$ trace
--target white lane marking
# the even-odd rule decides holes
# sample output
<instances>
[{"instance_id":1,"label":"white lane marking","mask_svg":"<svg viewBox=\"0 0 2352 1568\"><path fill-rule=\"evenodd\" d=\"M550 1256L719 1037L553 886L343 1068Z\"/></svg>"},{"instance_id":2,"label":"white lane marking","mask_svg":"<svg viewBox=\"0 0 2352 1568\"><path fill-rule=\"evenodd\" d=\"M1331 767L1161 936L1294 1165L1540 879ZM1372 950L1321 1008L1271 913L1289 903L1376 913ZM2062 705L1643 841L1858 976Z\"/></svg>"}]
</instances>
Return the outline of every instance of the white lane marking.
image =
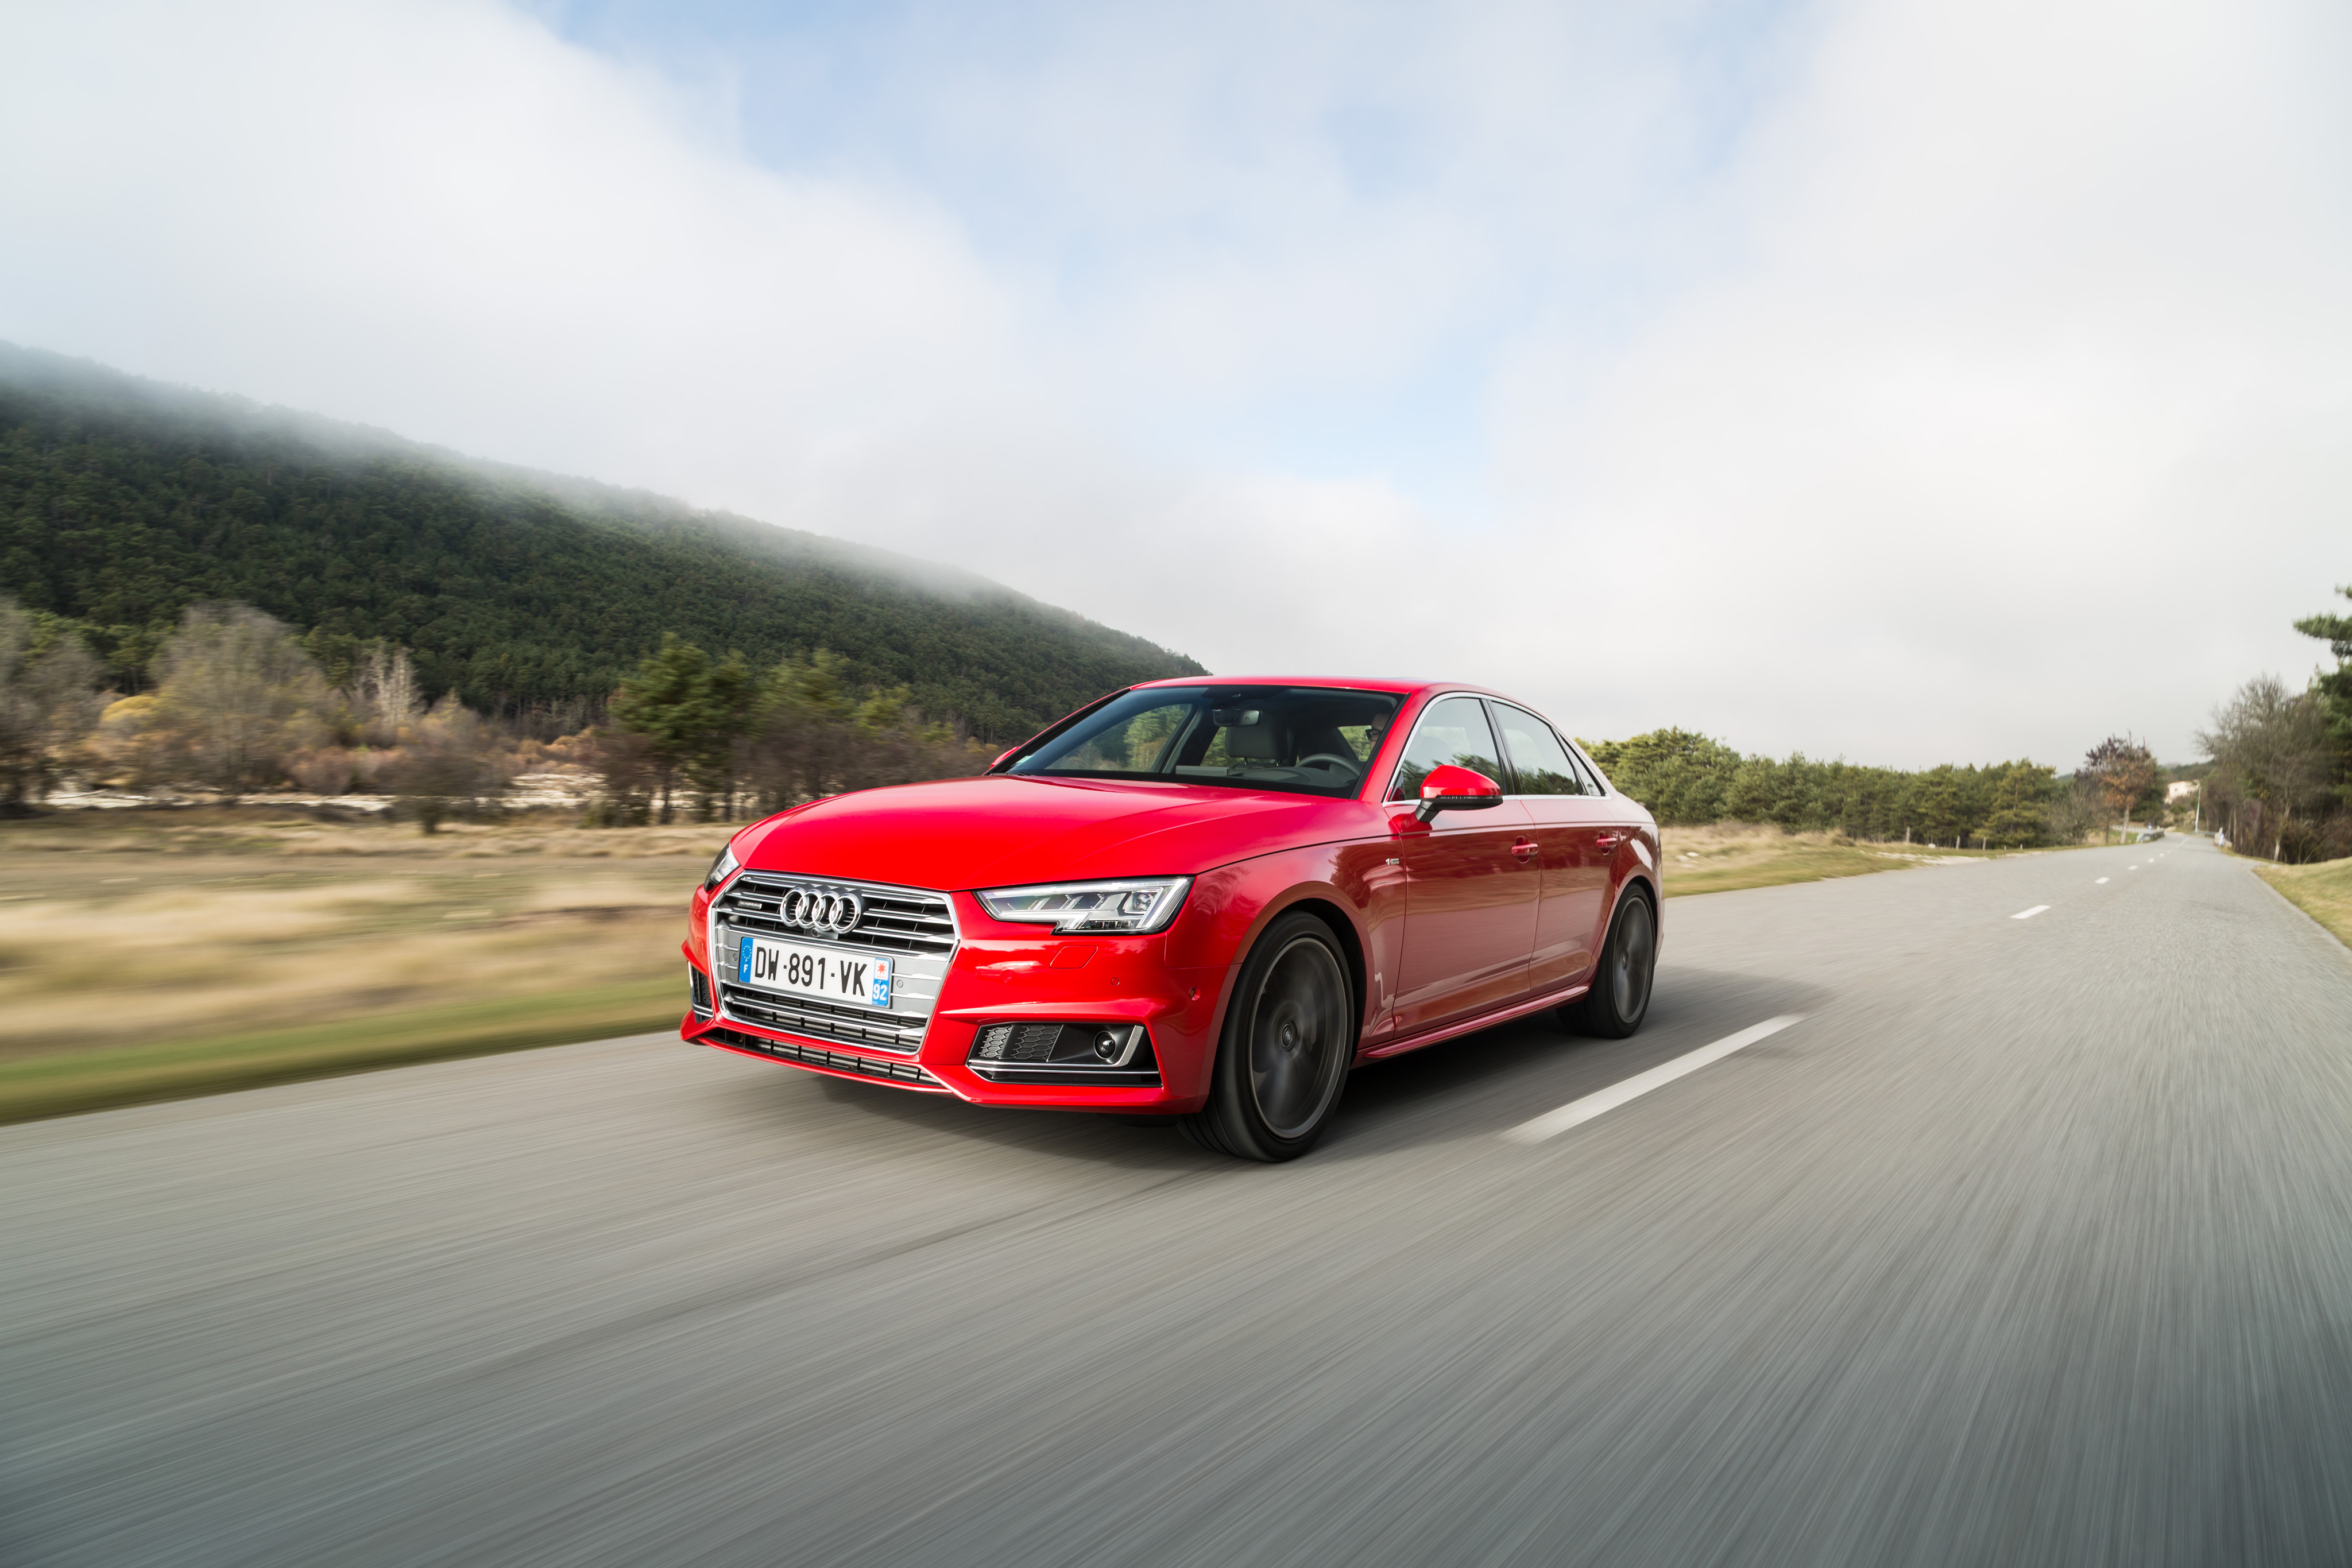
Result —
<instances>
[{"instance_id":1,"label":"white lane marking","mask_svg":"<svg viewBox=\"0 0 2352 1568\"><path fill-rule=\"evenodd\" d=\"M1533 1145L1566 1131L1801 1021L1804 1015L1781 1015L1766 1020L1507 1130L1500 1135L1510 1141Z\"/></svg>"},{"instance_id":2,"label":"white lane marking","mask_svg":"<svg viewBox=\"0 0 2352 1568\"><path fill-rule=\"evenodd\" d=\"M2045 911L2052 906L2045 904L2032 907L2011 916L2014 920L2022 920L2031 918Z\"/></svg>"},{"instance_id":3,"label":"white lane marking","mask_svg":"<svg viewBox=\"0 0 2352 1568\"><path fill-rule=\"evenodd\" d=\"M2095 880L2097 884L2105 884L2110 879L2106 877L2102 877Z\"/></svg>"}]
</instances>

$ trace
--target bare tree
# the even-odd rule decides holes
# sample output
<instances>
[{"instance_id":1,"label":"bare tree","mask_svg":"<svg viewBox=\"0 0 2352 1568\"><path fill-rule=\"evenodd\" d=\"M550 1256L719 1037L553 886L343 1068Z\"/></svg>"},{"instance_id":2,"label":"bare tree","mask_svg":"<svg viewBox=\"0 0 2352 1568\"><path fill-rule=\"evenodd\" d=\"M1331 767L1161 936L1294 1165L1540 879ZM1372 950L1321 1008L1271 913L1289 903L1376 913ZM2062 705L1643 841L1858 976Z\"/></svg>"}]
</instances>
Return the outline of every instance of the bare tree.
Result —
<instances>
[{"instance_id":1,"label":"bare tree","mask_svg":"<svg viewBox=\"0 0 2352 1568\"><path fill-rule=\"evenodd\" d=\"M2079 776L2058 789L2047 807L2045 830L2054 843L2081 845L2093 831L2102 830L2113 820L2102 802L2096 788L2087 779Z\"/></svg>"},{"instance_id":2,"label":"bare tree","mask_svg":"<svg viewBox=\"0 0 2352 1568\"><path fill-rule=\"evenodd\" d=\"M408 729L399 757L384 769L382 780L399 799L400 807L428 835L451 816L464 816L478 811L505 791L514 776L511 763L488 725L449 695Z\"/></svg>"},{"instance_id":3,"label":"bare tree","mask_svg":"<svg viewBox=\"0 0 2352 1568\"><path fill-rule=\"evenodd\" d=\"M330 727L324 716L335 701L319 667L283 623L248 606L202 603L190 608L155 660L161 677L148 727L147 768L213 786L231 795L278 780L289 755L324 739Z\"/></svg>"},{"instance_id":4,"label":"bare tree","mask_svg":"<svg viewBox=\"0 0 2352 1568\"><path fill-rule=\"evenodd\" d=\"M399 745L404 728L416 720L425 706L413 664L405 649L380 642L369 646L353 665L347 693L363 743L373 746Z\"/></svg>"},{"instance_id":5,"label":"bare tree","mask_svg":"<svg viewBox=\"0 0 2352 1568\"><path fill-rule=\"evenodd\" d=\"M584 815L583 825L591 827L642 826L648 823L660 774L648 737L615 727L589 730L581 751L599 777L604 787Z\"/></svg>"},{"instance_id":6,"label":"bare tree","mask_svg":"<svg viewBox=\"0 0 2352 1568\"><path fill-rule=\"evenodd\" d=\"M2334 801L2334 756L2325 705L2318 693L2293 691L2277 676L2265 674L2246 682L2229 702L2214 709L2210 727L2196 737L2216 764L2204 785L2208 808L2218 826L2225 825L2232 843L2260 851L2267 843L2272 858L2306 858L2298 852Z\"/></svg>"},{"instance_id":7,"label":"bare tree","mask_svg":"<svg viewBox=\"0 0 2352 1568\"><path fill-rule=\"evenodd\" d=\"M60 755L89 734L103 704L97 691L100 665L78 638L68 634L43 639L34 620L11 599L0 595L0 815L24 814L46 797Z\"/></svg>"}]
</instances>

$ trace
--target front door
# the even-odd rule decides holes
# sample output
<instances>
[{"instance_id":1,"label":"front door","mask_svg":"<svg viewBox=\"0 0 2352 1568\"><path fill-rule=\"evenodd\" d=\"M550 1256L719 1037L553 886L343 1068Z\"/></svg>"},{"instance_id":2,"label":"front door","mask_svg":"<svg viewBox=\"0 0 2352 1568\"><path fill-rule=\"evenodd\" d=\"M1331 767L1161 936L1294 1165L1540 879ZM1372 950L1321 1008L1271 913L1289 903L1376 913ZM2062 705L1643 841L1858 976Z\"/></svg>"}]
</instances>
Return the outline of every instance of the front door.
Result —
<instances>
[{"instance_id":1,"label":"front door","mask_svg":"<svg viewBox=\"0 0 2352 1568\"><path fill-rule=\"evenodd\" d=\"M1452 696L1432 703L1418 721L1390 795L1393 849L1407 876L1402 958L1382 1035L1403 1035L1507 1004L1525 996L1542 881L1536 839L1524 803L1508 800L1489 809L1442 811L1426 826L1412 819L1422 780L1433 767L1448 764L1468 768L1499 782L1506 777L1482 702L1474 696Z\"/></svg>"}]
</instances>

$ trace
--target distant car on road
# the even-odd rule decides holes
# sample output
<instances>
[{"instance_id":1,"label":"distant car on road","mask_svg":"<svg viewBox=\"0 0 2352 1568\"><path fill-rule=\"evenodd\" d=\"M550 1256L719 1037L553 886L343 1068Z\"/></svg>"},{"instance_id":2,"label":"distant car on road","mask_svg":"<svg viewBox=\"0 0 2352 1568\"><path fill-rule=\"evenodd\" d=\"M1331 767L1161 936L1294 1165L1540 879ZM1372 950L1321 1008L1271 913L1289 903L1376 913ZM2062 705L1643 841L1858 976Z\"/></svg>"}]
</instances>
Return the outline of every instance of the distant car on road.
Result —
<instances>
[{"instance_id":1,"label":"distant car on road","mask_svg":"<svg viewBox=\"0 0 2352 1568\"><path fill-rule=\"evenodd\" d=\"M1002 755L983 776L827 797L737 832L692 899L687 951L693 998L683 1038L805 1069L998 1105L1175 1116L1203 1146L1260 1161L1296 1158L1322 1135L1350 1068L1547 1009L1585 1033L1630 1036L1645 1017L1660 940L1658 831L1647 810L1617 792L1564 735L1524 703L1458 683L1181 678L1116 691Z\"/></svg>"}]
</instances>

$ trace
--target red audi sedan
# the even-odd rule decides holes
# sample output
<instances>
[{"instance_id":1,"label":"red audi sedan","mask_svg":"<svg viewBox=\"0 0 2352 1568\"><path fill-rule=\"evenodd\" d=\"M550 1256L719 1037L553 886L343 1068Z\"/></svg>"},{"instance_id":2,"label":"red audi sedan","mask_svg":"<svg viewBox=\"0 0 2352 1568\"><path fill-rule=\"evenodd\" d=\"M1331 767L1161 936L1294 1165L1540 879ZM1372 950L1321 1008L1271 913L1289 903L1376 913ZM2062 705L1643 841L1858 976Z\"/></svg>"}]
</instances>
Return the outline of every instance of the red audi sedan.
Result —
<instances>
[{"instance_id":1,"label":"red audi sedan","mask_svg":"<svg viewBox=\"0 0 2352 1568\"><path fill-rule=\"evenodd\" d=\"M1349 1069L1546 1009L1581 1032L1629 1036L1645 1017L1659 941L1659 842L1650 813L1614 790L1576 747L1530 707L1490 691L1448 683L1192 678L1147 684L1108 695L1003 755L983 776L827 797L737 832L693 898L687 945L692 996L684 1039L806 1069L995 1105L1172 1116L1203 1146L1250 1159L1285 1161L1310 1149L1328 1123Z\"/></svg>"}]
</instances>

